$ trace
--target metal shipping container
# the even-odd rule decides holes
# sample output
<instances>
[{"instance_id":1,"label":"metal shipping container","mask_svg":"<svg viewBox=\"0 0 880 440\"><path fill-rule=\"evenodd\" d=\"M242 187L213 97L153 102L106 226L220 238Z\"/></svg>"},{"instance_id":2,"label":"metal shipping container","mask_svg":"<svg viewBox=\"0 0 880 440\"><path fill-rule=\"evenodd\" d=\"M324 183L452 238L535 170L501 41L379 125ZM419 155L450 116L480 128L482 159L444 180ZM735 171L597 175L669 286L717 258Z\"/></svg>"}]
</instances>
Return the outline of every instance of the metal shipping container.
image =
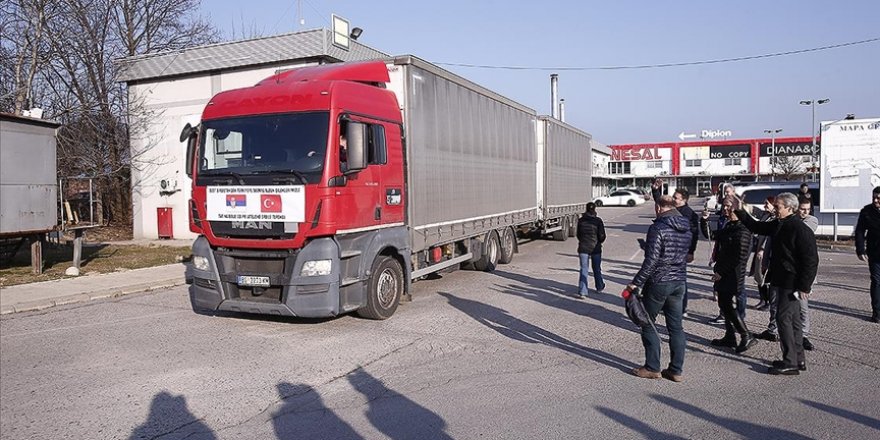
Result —
<instances>
[{"instance_id":1,"label":"metal shipping container","mask_svg":"<svg viewBox=\"0 0 880 440\"><path fill-rule=\"evenodd\" d=\"M15 237L52 231L57 225L57 196L56 145L56 131L60 124L49 121L6 114L0 114L0 236Z\"/></svg>"},{"instance_id":2,"label":"metal shipping container","mask_svg":"<svg viewBox=\"0 0 880 440\"><path fill-rule=\"evenodd\" d=\"M538 161L537 197L540 208L539 216L542 220L546 220L583 212L588 201L592 199L591 175L592 171L591 148L591 135L553 118L549 116L539 116L538 121L537 139Z\"/></svg>"},{"instance_id":3,"label":"metal shipping container","mask_svg":"<svg viewBox=\"0 0 880 440\"><path fill-rule=\"evenodd\" d=\"M423 250L433 245L452 241L502 227L533 222L537 219L537 202L534 184L536 178L535 111L431 64L412 56L397 57L388 65L391 78L389 89L396 93L404 115L408 192L408 222L413 252Z\"/></svg>"}]
</instances>

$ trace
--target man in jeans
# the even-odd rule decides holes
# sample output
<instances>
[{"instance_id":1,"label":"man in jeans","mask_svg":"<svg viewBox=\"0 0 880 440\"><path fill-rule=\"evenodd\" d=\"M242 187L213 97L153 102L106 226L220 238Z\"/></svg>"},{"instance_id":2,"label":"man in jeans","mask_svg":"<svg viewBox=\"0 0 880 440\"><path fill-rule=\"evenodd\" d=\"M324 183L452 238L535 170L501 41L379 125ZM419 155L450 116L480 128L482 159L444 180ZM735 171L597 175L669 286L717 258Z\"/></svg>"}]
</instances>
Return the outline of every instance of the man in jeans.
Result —
<instances>
[{"instance_id":1,"label":"man in jeans","mask_svg":"<svg viewBox=\"0 0 880 440\"><path fill-rule=\"evenodd\" d=\"M642 327L641 332L646 358L644 366L632 370L633 374L641 378L656 379L661 377L681 383L686 342L682 326L682 301L685 290L687 257L692 237L690 229L690 221L679 213L671 196L662 196L657 203L657 218L648 230L644 248L645 256L641 268L627 288L631 290L643 287L643 301L646 309L652 320L663 310L668 331L671 358L668 368L660 371L660 338L655 328L650 325Z\"/></svg>"},{"instance_id":2,"label":"man in jeans","mask_svg":"<svg viewBox=\"0 0 880 440\"><path fill-rule=\"evenodd\" d=\"M601 293L606 287L601 273L602 245L606 238L606 234L603 221L597 215L595 203L591 202L586 204L586 210L579 220L577 227L578 251L580 262L579 284L577 298L584 299L588 294L588 285L589 265L592 264L596 293Z\"/></svg>"},{"instance_id":3,"label":"man in jeans","mask_svg":"<svg viewBox=\"0 0 880 440\"><path fill-rule=\"evenodd\" d=\"M867 258L870 274L870 290L872 313L871 322L880 323L880 185L872 190L872 203L863 207L859 215L855 230L856 254L862 262Z\"/></svg>"},{"instance_id":4,"label":"man in jeans","mask_svg":"<svg viewBox=\"0 0 880 440\"><path fill-rule=\"evenodd\" d=\"M673 194L673 199L676 204L676 208L683 216L689 220L692 237L686 261L691 264L694 260L694 255L696 250L699 237L699 217L688 204L689 198L689 193L686 188L677 188ZM687 317L688 303L688 294L686 285L685 293L683 297L683 317Z\"/></svg>"}]
</instances>

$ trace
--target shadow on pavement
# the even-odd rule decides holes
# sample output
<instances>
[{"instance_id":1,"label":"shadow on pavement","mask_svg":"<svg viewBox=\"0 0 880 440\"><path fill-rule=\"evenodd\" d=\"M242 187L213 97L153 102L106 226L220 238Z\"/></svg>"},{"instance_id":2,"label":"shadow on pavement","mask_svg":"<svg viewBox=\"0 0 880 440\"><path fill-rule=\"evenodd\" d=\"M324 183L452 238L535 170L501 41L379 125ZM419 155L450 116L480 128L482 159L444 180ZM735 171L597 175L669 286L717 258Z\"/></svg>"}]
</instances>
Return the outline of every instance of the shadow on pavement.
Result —
<instances>
[{"instance_id":1,"label":"shadow on pavement","mask_svg":"<svg viewBox=\"0 0 880 440\"><path fill-rule=\"evenodd\" d=\"M182 395L176 396L164 391L155 395L152 401L147 419L144 423L133 430L129 440L164 438L179 438L213 440L217 438L212 429L208 427L205 423L190 412L186 403L186 399Z\"/></svg>"},{"instance_id":2,"label":"shadow on pavement","mask_svg":"<svg viewBox=\"0 0 880 440\"><path fill-rule=\"evenodd\" d=\"M643 435L646 439L653 440L667 439L674 440L686 440L686 438L663 432L656 430L648 424L637 419L623 414L610 408L599 406L596 410L611 419Z\"/></svg>"},{"instance_id":3,"label":"shadow on pavement","mask_svg":"<svg viewBox=\"0 0 880 440\"><path fill-rule=\"evenodd\" d=\"M437 292L448 300L449 304L465 313L477 321L502 335L514 340L527 343L535 343L550 346L627 373L637 365L616 356L584 346L517 318L511 315L505 310L476 301L462 298L446 292Z\"/></svg>"},{"instance_id":4,"label":"shadow on pavement","mask_svg":"<svg viewBox=\"0 0 880 440\"><path fill-rule=\"evenodd\" d=\"M867 416L850 411L813 401L802 399L798 399L804 404L825 412L831 414L838 416L863 425L870 428L880 431L880 420Z\"/></svg>"},{"instance_id":5,"label":"shadow on pavement","mask_svg":"<svg viewBox=\"0 0 880 440\"><path fill-rule=\"evenodd\" d=\"M723 428L744 438L751 439L775 439L798 440L809 440L812 438L785 429L768 426L763 426L740 419L724 417L711 413L699 407L662 395L653 394L650 396L662 404L679 410L686 414L700 418L719 427Z\"/></svg>"},{"instance_id":6,"label":"shadow on pavement","mask_svg":"<svg viewBox=\"0 0 880 440\"><path fill-rule=\"evenodd\" d=\"M279 440L298 439L364 439L351 426L340 418L330 409L325 406L321 397L311 386L303 384L294 384L287 382L280 382L276 387L283 404L279 410L272 414L272 422L275 435Z\"/></svg>"},{"instance_id":7,"label":"shadow on pavement","mask_svg":"<svg viewBox=\"0 0 880 440\"><path fill-rule=\"evenodd\" d=\"M366 398L369 406L366 412L367 418L376 429L392 439L453 439L445 432L446 422L438 415L401 394L389 388L380 380L374 377L361 368L349 374L347 378L351 385Z\"/></svg>"}]
</instances>

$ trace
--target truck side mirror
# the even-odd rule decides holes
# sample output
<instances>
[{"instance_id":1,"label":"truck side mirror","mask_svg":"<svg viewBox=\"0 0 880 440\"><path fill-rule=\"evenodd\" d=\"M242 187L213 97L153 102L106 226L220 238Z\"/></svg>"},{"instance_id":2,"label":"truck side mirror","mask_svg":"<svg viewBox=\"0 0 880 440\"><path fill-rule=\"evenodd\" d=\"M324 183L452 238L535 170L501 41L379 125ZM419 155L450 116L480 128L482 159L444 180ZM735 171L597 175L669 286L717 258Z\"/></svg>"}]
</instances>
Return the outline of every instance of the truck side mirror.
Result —
<instances>
[{"instance_id":1,"label":"truck side mirror","mask_svg":"<svg viewBox=\"0 0 880 440\"><path fill-rule=\"evenodd\" d=\"M186 151L185 170L187 176L192 178L193 172L192 170L194 161L193 155L195 150L195 146L197 129L190 124L188 122L182 130L179 141L187 143Z\"/></svg>"},{"instance_id":2,"label":"truck side mirror","mask_svg":"<svg viewBox=\"0 0 880 440\"><path fill-rule=\"evenodd\" d=\"M347 142L347 169L346 174L362 170L366 168L367 164L367 153L368 125L360 122L349 121L346 125L345 135Z\"/></svg>"}]
</instances>

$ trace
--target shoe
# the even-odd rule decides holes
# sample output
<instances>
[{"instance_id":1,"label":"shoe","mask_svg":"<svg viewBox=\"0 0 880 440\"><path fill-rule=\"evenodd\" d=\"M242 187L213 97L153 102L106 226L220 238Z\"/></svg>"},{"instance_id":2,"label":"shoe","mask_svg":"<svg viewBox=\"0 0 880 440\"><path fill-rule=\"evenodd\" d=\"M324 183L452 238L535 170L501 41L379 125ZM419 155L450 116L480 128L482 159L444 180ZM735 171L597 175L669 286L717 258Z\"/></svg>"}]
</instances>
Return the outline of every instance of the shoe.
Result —
<instances>
[{"instance_id":1,"label":"shoe","mask_svg":"<svg viewBox=\"0 0 880 440\"><path fill-rule=\"evenodd\" d=\"M579 293L574 295L574 298L583 300L587 298L587 294L586 294Z\"/></svg>"},{"instance_id":2,"label":"shoe","mask_svg":"<svg viewBox=\"0 0 880 440\"><path fill-rule=\"evenodd\" d=\"M755 309L760 310L768 305L764 300L760 300L758 304L756 304Z\"/></svg>"},{"instance_id":3,"label":"shoe","mask_svg":"<svg viewBox=\"0 0 880 440\"><path fill-rule=\"evenodd\" d=\"M799 371L798 367L792 367L784 366L780 368L774 367L770 367L767 372L772 375L799 375L800 371Z\"/></svg>"},{"instance_id":4,"label":"shoe","mask_svg":"<svg viewBox=\"0 0 880 440\"><path fill-rule=\"evenodd\" d=\"M806 350L810 351L814 349L814 345L811 342L807 337L804 337L802 341L802 345L804 350Z\"/></svg>"},{"instance_id":5,"label":"shoe","mask_svg":"<svg viewBox=\"0 0 880 440\"><path fill-rule=\"evenodd\" d=\"M602 294L600 293L604 293L605 288L604 286L601 288L596 289L596 292Z\"/></svg>"},{"instance_id":6,"label":"shoe","mask_svg":"<svg viewBox=\"0 0 880 440\"><path fill-rule=\"evenodd\" d=\"M778 336L774 333L770 332L769 330L765 330L765 331L755 335L756 338L772 342L776 342L778 340Z\"/></svg>"},{"instance_id":7,"label":"shoe","mask_svg":"<svg viewBox=\"0 0 880 440\"><path fill-rule=\"evenodd\" d=\"M665 369L661 371L661 376L666 379L674 382L679 383L683 381L683 376L679 374L675 374L670 371L671 370Z\"/></svg>"},{"instance_id":8,"label":"shoe","mask_svg":"<svg viewBox=\"0 0 880 440\"><path fill-rule=\"evenodd\" d=\"M780 360L776 360L772 362L772 366L776 368L784 368L785 366L785 362ZM805 362L802 362L798 364L798 370L801 371L806 371L807 369Z\"/></svg>"},{"instance_id":9,"label":"shoe","mask_svg":"<svg viewBox=\"0 0 880 440\"><path fill-rule=\"evenodd\" d=\"M725 323L725 319L722 314L717 316L709 321L710 324L723 324Z\"/></svg>"},{"instance_id":10,"label":"shoe","mask_svg":"<svg viewBox=\"0 0 880 440\"><path fill-rule=\"evenodd\" d=\"M689 318L689 316L688 312L683 312L682 315L683 318Z\"/></svg>"},{"instance_id":11,"label":"shoe","mask_svg":"<svg viewBox=\"0 0 880 440\"><path fill-rule=\"evenodd\" d=\"M870 318L870 321L874 323L880 323L880 316L872 316L874 317Z\"/></svg>"},{"instance_id":12,"label":"shoe","mask_svg":"<svg viewBox=\"0 0 880 440\"><path fill-rule=\"evenodd\" d=\"M735 351L737 353L743 353L749 349L757 343L757 338L750 336L748 336L741 339L740 343L736 346Z\"/></svg>"},{"instance_id":13,"label":"shoe","mask_svg":"<svg viewBox=\"0 0 880 440\"><path fill-rule=\"evenodd\" d=\"M718 347L737 347L737 343L735 337L729 337L725 336L725 337L718 339L714 339L710 341L710 345Z\"/></svg>"},{"instance_id":14,"label":"shoe","mask_svg":"<svg viewBox=\"0 0 880 440\"><path fill-rule=\"evenodd\" d=\"M661 379L661 373L648 370L645 366L636 368L631 371L632 374L638 377L648 379Z\"/></svg>"}]
</instances>

